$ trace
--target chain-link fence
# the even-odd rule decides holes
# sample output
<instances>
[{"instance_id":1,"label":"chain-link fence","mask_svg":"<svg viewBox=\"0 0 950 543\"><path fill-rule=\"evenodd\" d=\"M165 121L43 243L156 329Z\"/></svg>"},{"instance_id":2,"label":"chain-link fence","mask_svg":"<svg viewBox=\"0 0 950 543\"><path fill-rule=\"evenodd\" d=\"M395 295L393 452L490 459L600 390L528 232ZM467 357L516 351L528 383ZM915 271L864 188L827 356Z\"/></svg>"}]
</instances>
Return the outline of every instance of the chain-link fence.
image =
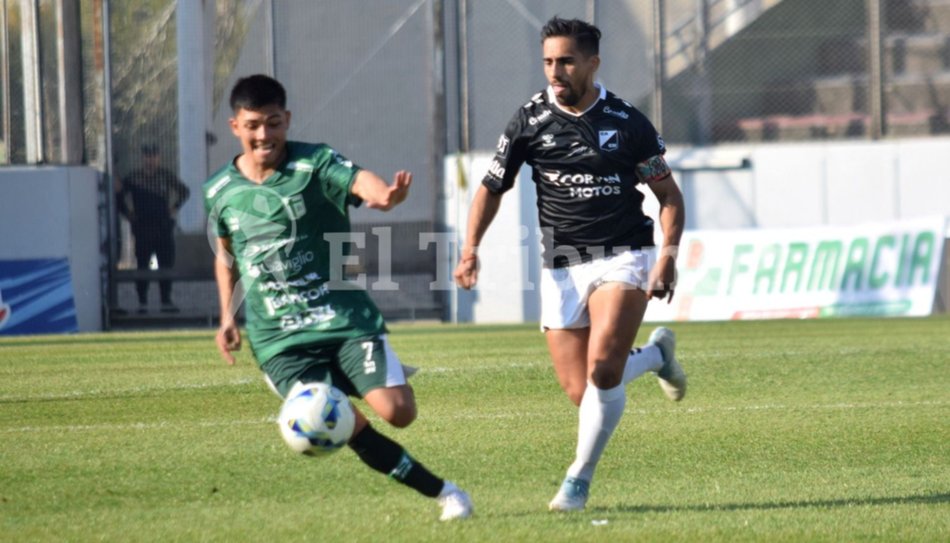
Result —
<instances>
[{"instance_id":1,"label":"chain-link fence","mask_svg":"<svg viewBox=\"0 0 950 543\"><path fill-rule=\"evenodd\" d=\"M381 273L391 273L401 289L374 293L390 316L441 317L441 294L427 288L437 269L433 249L419 250L420 233L441 231L442 159L447 153L490 150L513 112L545 84L540 59L539 29L553 15L593 20L603 31L599 77L604 85L645 112L673 145L709 145L728 142L773 142L937 135L950 132L950 0L365 0L358 2L316 2L305 0L0 0L0 92L3 124L0 158L4 163L74 163L76 104L82 124L80 161L104 171L102 207L104 252L111 273L111 302L115 308L135 309L139 300L134 282L150 275L177 279L170 301L186 315L206 317L217 310L200 188L202 180L241 151L229 130L228 91L237 78L254 73L272 73L288 87L293 139L327 142L355 162L387 177L400 168L415 172L413 198L387 215L359 209L352 216L366 244L355 249L361 263L353 269L369 274L369 284ZM180 198L184 191L170 189L179 179L190 194L175 217L172 260L143 250L139 239L150 227L133 228L134 204L129 186L163 186L167 197ZM380 237L372 231L383 222L392 227L392 262L380 263ZM147 316L160 309L151 290L145 308ZM78 58L81 76L70 74Z\"/></svg>"}]
</instances>

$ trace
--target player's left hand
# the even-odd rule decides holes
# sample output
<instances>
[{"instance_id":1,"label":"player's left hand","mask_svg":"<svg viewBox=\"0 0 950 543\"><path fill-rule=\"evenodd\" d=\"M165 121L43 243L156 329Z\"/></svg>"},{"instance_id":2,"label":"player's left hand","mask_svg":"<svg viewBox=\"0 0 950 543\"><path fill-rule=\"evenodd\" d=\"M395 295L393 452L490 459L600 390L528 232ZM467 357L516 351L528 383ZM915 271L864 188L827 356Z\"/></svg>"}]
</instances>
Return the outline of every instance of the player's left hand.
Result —
<instances>
[{"instance_id":1,"label":"player's left hand","mask_svg":"<svg viewBox=\"0 0 950 543\"><path fill-rule=\"evenodd\" d=\"M662 256L658 261L651 272L647 285L646 296L648 300L655 299L667 299L667 303L671 303L674 295L674 290L676 275L675 261L672 257L666 256Z\"/></svg>"},{"instance_id":2,"label":"player's left hand","mask_svg":"<svg viewBox=\"0 0 950 543\"><path fill-rule=\"evenodd\" d=\"M394 174L393 183L387 187L386 192L381 196L377 202L368 202L367 206L371 208L387 211L404 201L407 197L412 180L412 173L403 169Z\"/></svg>"}]
</instances>

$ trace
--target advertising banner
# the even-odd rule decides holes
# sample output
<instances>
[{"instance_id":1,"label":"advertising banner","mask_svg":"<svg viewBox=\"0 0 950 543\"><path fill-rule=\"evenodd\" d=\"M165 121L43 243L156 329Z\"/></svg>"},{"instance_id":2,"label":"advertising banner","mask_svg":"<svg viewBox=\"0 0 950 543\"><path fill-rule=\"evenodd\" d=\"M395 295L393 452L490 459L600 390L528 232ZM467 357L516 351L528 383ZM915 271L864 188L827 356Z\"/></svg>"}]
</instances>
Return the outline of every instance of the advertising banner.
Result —
<instances>
[{"instance_id":1,"label":"advertising banner","mask_svg":"<svg viewBox=\"0 0 950 543\"><path fill-rule=\"evenodd\" d=\"M945 217L841 227L821 227L805 229L762 229L685 232L680 245L676 291L672 304L651 302L645 315L648 321L761 319L776 318L816 318L842 316L924 316L932 313L945 237Z\"/></svg>"},{"instance_id":2,"label":"advertising banner","mask_svg":"<svg viewBox=\"0 0 950 543\"><path fill-rule=\"evenodd\" d=\"M59 259L0 260L0 335L14 335L77 332L78 328L69 264L66 258Z\"/></svg>"}]
</instances>

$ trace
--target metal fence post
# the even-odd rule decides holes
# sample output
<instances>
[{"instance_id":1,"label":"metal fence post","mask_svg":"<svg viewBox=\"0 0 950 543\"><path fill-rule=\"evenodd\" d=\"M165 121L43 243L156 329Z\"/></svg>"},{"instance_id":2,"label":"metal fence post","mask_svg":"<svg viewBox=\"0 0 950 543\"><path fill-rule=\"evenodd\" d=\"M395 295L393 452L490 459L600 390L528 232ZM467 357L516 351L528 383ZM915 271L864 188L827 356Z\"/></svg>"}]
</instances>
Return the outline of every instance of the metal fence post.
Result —
<instances>
[{"instance_id":1,"label":"metal fence post","mask_svg":"<svg viewBox=\"0 0 950 543\"><path fill-rule=\"evenodd\" d=\"M112 325L111 312L117 301L117 286L113 276L118 260L118 231L114 174L112 104L111 37L110 5L109 0L100 0L94 3L94 19L99 22L94 31L99 37L96 62L101 71L103 122L102 155L100 159L103 171L106 208L106 260L102 274L104 298L103 303L103 330L110 330Z\"/></svg>"},{"instance_id":2,"label":"metal fence post","mask_svg":"<svg viewBox=\"0 0 950 543\"><path fill-rule=\"evenodd\" d=\"M870 138L875 140L880 139L886 134L886 112L884 100L882 63L883 57L881 48L882 42L881 0L866 0L867 15L868 71L869 90L868 95L869 102L868 106L870 118L869 131Z\"/></svg>"},{"instance_id":3,"label":"metal fence post","mask_svg":"<svg viewBox=\"0 0 950 543\"><path fill-rule=\"evenodd\" d=\"M45 157L43 138L43 114L41 90L42 86L40 68L40 50L37 0L20 0L21 19L22 67L24 121L26 145L26 163L33 164L43 162Z\"/></svg>"},{"instance_id":4,"label":"metal fence post","mask_svg":"<svg viewBox=\"0 0 950 543\"><path fill-rule=\"evenodd\" d=\"M60 118L61 150L60 160L65 164L81 164L84 155L83 132L81 59L81 43L78 0L57 0L56 6L57 18L57 35L59 91L58 95Z\"/></svg>"},{"instance_id":5,"label":"metal fence post","mask_svg":"<svg viewBox=\"0 0 950 543\"><path fill-rule=\"evenodd\" d=\"M654 0L653 35L654 59L654 85L653 110L652 121L659 134L663 134L663 85L665 80L666 68L665 19L665 0Z\"/></svg>"},{"instance_id":6,"label":"metal fence post","mask_svg":"<svg viewBox=\"0 0 950 543\"><path fill-rule=\"evenodd\" d=\"M271 77L276 78L276 55L275 32L275 8L273 0L266 0L263 8L265 15L266 36L264 45L265 51L265 73Z\"/></svg>"},{"instance_id":7,"label":"metal fence post","mask_svg":"<svg viewBox=\"0 0 950 543\"><path fill-rule=\"evenodd\" d=\"M9 41L7 13L7 0L2 0L0 18L0 93L2 93L2 103L0 103L0 107L2 107L2 129L4 145L4 152L2 157L0 157L0 163L8 164L11 162L10 155L11 148L10 146L11 128L10 95L9 60Z\"/></svg>"}]
</instances>

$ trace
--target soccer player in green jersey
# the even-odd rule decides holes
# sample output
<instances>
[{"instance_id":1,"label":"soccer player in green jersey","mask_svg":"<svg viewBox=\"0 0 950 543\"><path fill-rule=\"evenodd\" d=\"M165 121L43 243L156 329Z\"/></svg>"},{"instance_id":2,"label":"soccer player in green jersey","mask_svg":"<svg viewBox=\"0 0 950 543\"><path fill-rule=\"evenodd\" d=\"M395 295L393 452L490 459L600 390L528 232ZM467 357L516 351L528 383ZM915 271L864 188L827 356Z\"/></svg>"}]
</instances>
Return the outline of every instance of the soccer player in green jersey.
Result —
<instances>
[{"instance_id":1,"label":"soccer player in green jersey","mask_svg":"<svg viewBox=\"0 0 950 543\"><path fill-rule=\"evenodd\" d=\"M334 270L333 240L350 232L348 207L363 204L386 212L406 199L412 178L411 172L398 171L391 185L372 172L360 168L328 146L286 140L292 113L286 109L286 93L281 83L265 75L254 75L239 80L232 89L230 127L242 146L242 153L211 177L203 187L211 234L216 244L215 274L221 307L221 323L215 340L228 365L235 362L232 352L241 348L241 336L234 317L243 292L248 336L255 357L272 389L284 397L297 382L326 382L353 396L361 397L382 418L397 428L407 427L417 417L413 390L407 383L404 368L387 341L386 327L379 311L365 291L341 279L342 270ZM467 517L473 512L470 497L451 482L435 476L394 441L376 431L356 407L356 425L348 446L369 466L439 502L442 521Z\"/></svg>"}]
</instances>

